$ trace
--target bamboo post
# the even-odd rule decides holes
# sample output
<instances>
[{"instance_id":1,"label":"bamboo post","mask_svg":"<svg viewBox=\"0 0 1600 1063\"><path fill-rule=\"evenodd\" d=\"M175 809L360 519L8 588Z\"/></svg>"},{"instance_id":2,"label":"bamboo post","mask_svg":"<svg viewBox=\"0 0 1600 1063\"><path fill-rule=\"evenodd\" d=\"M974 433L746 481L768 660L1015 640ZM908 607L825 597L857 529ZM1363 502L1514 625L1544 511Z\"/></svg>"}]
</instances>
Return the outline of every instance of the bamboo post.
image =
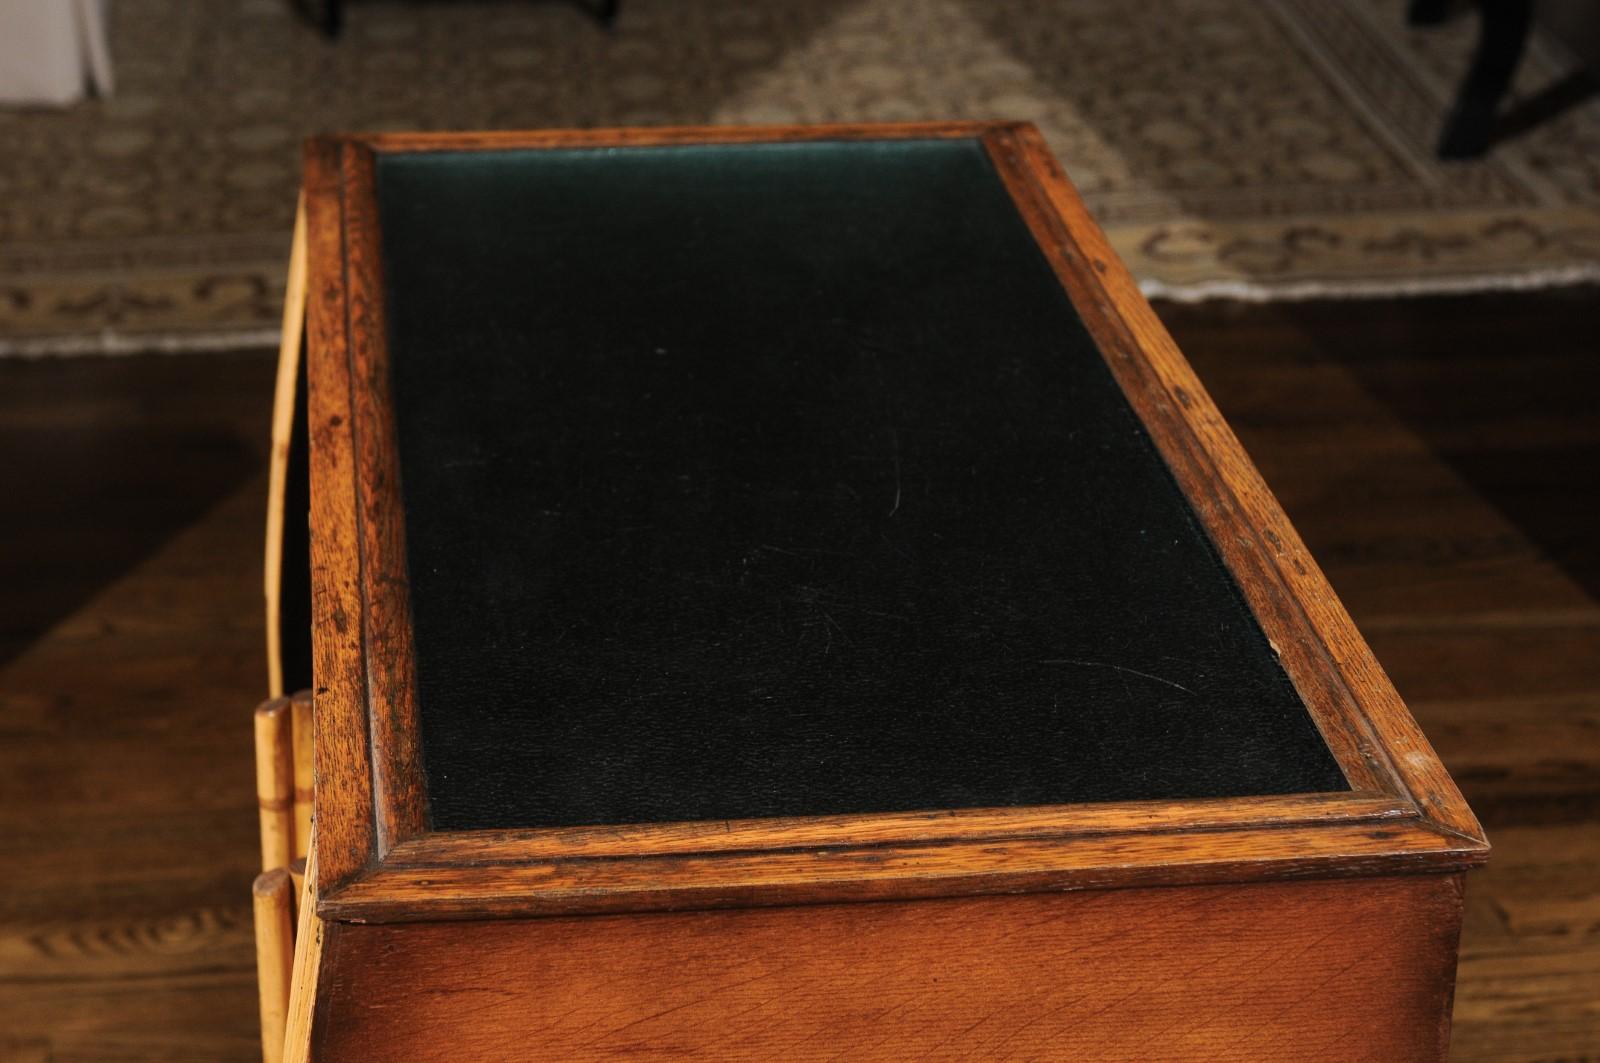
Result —
<instances>
[{"instance_id":1,"label":"bamboo post","mask_svg":"<svg viewBox=\"0 0 1600 1063\"><path fill-rule=\"evenodd\" d=\"M316 914L316 866L314 839L307 858L303 890L301 894L294 949L294 959L285 1042L284 1063L310 1063L313 1015L320 968L323 937L323 923Z\"/></svg>"},{"instance_id":2,"label":"bamboo post","mask_svg":"<svg viewBox=\"0 0 1600 1063\"><path fill-rule=\"evenodd\" d=\"M293 767L294 856L304 858L308 853L313 813L314 771L312 697L310 691L298 691L291 699Z\"/></svg>"},{"instance_id":3,"label":"bamboo post","mask_svg":"<svg viewBox=\"0 0 1600 1063\"><path fill-rule=\"evenodd\" d=\"M284 505L306 302L307 278L306 225L303 195L297 204L287 275L272 421L264 572L269 696L278 698L284 694L280 637L280 596L282 581L282 546L285 520Z\"/></svg>"},{"instance_id":4,"label":"bamboo post","mask_svg":"<svg viewBox=\"0 0 1600 1063\"><path fill-rule=\"evenodd\" d=\"M263 1063L281 1063L289 1008L294 948L292 941L291 884L289 873L282 867L261 873L256 879L253 888L253 899Z\"/></svg>"},{"instance_id":5,"label":"bamboo post","mask_svg":"<svg viewBox=\"0 0 1600 1063\"><path fill-rule=\"evenodd\" d=\"M293 857L293 830L294 769L292 748L290 703L288 699L276 698L264 702L255 709L254 720L257 791L260 823L262 871L284 868Z\"/></svg>"}]
</instances>

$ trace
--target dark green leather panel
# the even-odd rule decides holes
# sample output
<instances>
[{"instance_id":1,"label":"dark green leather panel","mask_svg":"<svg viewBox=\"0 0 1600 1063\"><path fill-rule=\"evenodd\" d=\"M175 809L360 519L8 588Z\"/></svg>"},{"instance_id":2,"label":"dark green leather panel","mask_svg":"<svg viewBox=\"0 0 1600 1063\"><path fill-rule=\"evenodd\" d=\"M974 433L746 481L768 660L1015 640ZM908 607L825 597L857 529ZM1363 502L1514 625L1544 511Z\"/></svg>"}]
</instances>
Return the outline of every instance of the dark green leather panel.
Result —
<instances>
[{"instance_id":1,"label":"dark green leather panel","mask_svg":"<svg viewBox=\"0 0 1600 1063\"><path fill-rule=\"evenodd\" d=\"M1346 785L1235 587L1129 408L975 141L911 141L383 156L378 174L425 759L435 826L446 829L637 822L1334 790Z\"/></svg>"}]
</instances>

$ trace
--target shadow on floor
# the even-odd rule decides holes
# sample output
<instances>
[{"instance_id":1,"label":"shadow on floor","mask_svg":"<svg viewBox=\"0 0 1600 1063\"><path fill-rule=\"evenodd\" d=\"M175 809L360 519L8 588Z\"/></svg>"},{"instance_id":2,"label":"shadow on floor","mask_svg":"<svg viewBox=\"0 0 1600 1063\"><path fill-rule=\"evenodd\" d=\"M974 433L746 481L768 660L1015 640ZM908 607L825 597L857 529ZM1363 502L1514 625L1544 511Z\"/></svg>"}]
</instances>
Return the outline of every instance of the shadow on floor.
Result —
<instances>
[{"instance_id":1,"label":"shadow on floor","mask_svg":"<svg viewBox=\"0 0 1600 1063\"><path fill-rule=\"evenodd\" d=\"M183 530L260 470L264 460L272 365L270 357L198 355L115 360L99 358L0 363L0 499L4 499L4 547L0 551L0 583L5 601L0 616L0 665L13 659L47 631ZM197 373L196 358L227 360Z\"/></svg>"},{"instance_id":2,"label":"shadow on floor","mask_svg":"<svg viewBox=\"0 0 1600 1063\"><path fill-rule=\"evenodd\" d=\"M1600 503L1600 424L1595 397L1600 394L1600 343L1593 329L1600 288L1578 287L1562 291L1474 295L1428 300L1428 313L1361 313L1353 323L1349 306L1338 303L1284 304L1279 312L1318 340L1322 352L1351 372L1368 393L1389 407L1447 463L1592 598L1600 602L1600 544L1594 518Z\"/></svg>"}]
</instances>

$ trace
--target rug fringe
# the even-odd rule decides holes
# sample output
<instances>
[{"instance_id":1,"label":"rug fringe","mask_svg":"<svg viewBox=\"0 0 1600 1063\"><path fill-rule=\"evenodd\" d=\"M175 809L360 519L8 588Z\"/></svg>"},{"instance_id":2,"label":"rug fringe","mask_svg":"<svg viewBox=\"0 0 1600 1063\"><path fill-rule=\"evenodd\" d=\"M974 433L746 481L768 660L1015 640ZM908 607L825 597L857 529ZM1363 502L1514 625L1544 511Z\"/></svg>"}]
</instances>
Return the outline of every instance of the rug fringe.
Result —
<instances>
[{"instance_id":1,"label":"rug fringe","mask_svg":"<svg viewBox=\"0 0 1600 1063\"><path fill-rule=\"evenodd\" d=\"M1138 286L1147 298L1189 304L1218 300L1263 303L1276 301L1299 302L1321 299L1362 299L1459 295L1503 291L1523 291L1600 284L1600 262L1567 265L1515 273L1393 279L1373 278L1345 281L1311 281L1267 284L1245 280L1215 280L1184 284L1171 284L1155 279L1141 279Z\"/></svg>"},{"instance_id":2,"label":"rug fringe","mask_svg":"<svg viewBox=\"0 0 1600 1063\"><path fill-rule=\"evenodd\" d=\"M1244 280L1217 280L1186 284L1170 284L1152 278L1139 281L1140 290L1150 300L1192 304L1211 301L1267 302L1458 295L1502 291L1519 291L1600 284L1600 261L1510 274L1402 279L1368 279L1348 281L1314 281L1266 284ZM277 348L280 334L277 328L126 335L112 332L19 338L0 338L0 358L28 358L195 353Z\"/></svg>"},{"instance_id":3,"label":"rug fringe","mask_svg":"<svg viewBox=\"0 0 1600 1063\"><path fill-rule=\"evenodd\" d=\"M91 356L125 356L151 354L181 354L267 348L277 349L281 330L274 328L261 329L232 329L192 332L122 334L108 331L96 333L17 338L0 337L0 357L33 358Z\"/></svg>"}]
</instances>

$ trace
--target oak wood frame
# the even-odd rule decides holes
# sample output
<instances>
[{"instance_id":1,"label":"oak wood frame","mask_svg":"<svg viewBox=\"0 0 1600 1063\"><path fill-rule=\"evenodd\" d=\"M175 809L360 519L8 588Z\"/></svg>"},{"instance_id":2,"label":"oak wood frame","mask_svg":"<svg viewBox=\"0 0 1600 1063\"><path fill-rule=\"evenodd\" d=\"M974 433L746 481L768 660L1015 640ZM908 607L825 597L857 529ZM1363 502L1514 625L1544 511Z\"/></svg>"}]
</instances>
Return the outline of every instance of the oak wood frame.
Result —
<instances>
[{"instance_id":1,"label":"oak wood frame","mask_svg":"<svg viewBox=\"0 0 1600 1063\"><path fill-rule=\"evenodd\" d=\"M317 913L326 920L379 922L685 909L1193 883L1464 870L1488 858L1482 830L1289 521L1033 127L1023 123L920 124L361 135L316 138L307 144L308 335L314 647L317 730ZM431 832L417 738L415 681L399 479L388 377L374 162L381 153L916 138L979 139L1105 359L1231 572L1351 786L1350 792L1230 799L1112 803L583 828Z\"/></svg>"}]
</instances>

